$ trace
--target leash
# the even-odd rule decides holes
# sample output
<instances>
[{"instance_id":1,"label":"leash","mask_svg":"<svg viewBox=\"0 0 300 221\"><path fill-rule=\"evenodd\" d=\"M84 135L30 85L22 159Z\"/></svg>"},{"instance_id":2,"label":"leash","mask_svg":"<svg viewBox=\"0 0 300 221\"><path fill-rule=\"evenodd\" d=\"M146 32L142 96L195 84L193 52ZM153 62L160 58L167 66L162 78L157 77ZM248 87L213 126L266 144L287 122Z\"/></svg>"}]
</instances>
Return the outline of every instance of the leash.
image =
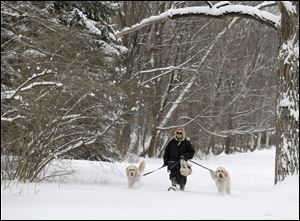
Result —
<instances>
[{"instance_id":1,"label":"leash","mask_svg":"<svg viewBox=\"0 0 300 221\"><path fill-rule=\"evenodd\" d=\"M159 168L152 171L148 172L142 175L145 176L154 172L158 170L163 168L164 167L168 165L164 165Z\"/></svg>"},{"instance_id":2,"label":"leash","mask_svg":"<svg viewBox=\"0 0 300 221\"><path fill-rule=\"evenodd\" d=\"M142 175L144 176L148 175L167 166L168 165L165 165L161 166L161 167L149 172L148 172ZM210 171L214 171L204 166L193 161L189 159L189 161L208 170ZM178 160L169 170L172 170L179 162Z\"/></svg>"},{"instance_id":3,"label":"leash","mask_svg":"<svg viewBox=\"0 0 300 221\"><path fill-rule=\"evenodd\" d=\"M164 165L159 168L152 171L148 172L142 175L145 176L154 172L163 168L167 166L168 165ZM169 170L172 170L179 162L178 160Z\"/></svg>"},{"instance_id":4,"label":"leash","mask_svg":"<svg viewBox=\"0 0 300 221\"><path fill-rule=\"evenodd\" d=\"M176 162L169 170L170 171L178 164L180 160ZM173 160L173 162L174 162L174 161Z\"/></svg>"},{"instance_id":5,"label":"leash","mask_svg":"<svg viewBox=\"0 0 300 221\"><path fill-rule=\"evenodd\" d=\"M210 171L214 171L206 167L195 162L189 159L189 161L193 163L206 169Z\"/></svg>"}]
</instances>

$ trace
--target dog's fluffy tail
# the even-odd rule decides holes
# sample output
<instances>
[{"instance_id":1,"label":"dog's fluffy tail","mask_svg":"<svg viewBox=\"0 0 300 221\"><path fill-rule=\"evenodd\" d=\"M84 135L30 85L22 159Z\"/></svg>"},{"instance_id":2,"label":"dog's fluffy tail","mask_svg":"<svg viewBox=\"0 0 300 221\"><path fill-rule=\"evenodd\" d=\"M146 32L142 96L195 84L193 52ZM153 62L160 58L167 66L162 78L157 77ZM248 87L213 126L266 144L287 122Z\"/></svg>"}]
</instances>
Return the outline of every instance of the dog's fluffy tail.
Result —
<instances>
[{"instance_id":1,"label":"dog's fluffy tail","mask_svg":"<svg viewBox=\"0 0 300 221\"><path fill-rule=\"evenodd\" d=\"M143 160L140 164L138 168L139 172L142 173L144 172L145 166L145 161Z\"/></svg>"}]
</instances>

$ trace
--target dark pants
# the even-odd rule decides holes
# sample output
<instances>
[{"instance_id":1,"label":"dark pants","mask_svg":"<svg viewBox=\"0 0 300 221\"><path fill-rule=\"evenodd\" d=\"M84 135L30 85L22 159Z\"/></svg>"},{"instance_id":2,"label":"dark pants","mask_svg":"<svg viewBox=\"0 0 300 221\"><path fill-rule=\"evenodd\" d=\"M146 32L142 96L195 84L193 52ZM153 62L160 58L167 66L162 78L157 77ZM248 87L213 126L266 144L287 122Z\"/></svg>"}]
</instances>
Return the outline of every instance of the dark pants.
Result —
<instances>
[{"instance_id":1,"label":"dark pants","mask_svg":"<svg viewBox=\"0 0 300 221\"><path fill-rule=\"evenodd\" d=\"M181 186L185 186L186 182L187 182L187 178L186 176L182 176L179 171L180 167L180 164L178 160L178 162L170 161L168 164L168 170L170 170L170 180L175 177L176 183L180 185Z\"/></svg>"}]
</instances>

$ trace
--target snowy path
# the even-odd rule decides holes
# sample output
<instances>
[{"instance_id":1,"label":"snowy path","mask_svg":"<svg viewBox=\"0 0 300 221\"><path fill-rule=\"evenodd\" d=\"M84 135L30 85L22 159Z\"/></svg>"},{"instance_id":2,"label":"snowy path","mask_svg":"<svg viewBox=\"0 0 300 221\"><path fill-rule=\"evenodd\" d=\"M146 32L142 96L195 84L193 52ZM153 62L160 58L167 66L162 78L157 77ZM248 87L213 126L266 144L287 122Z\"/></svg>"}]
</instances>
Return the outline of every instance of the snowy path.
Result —
<instances>
[{"instance_id":1,"label":"snowy path","mask_svg":"<svg viewBox=\"0 0 300 221\"><path fill-rule=\"evenodd\" d=\"M193 160L209 168L214 169L218 166L222 165L230 172L232 185L232 195L218 195L215 184L211 179L208 171L194 164L192 175L188 177L186 191L169 192L165 190L169 187L168 175L165 168L143 177L139 188L128 189L124 171L128 163L116 163L112 165L96 162L77 161L72 167L77 171L76 175L61 183L21 184L12 184L10 188L4 188L2 183L1 196L1 219L129 219L133 220L140 219L240 219L299 219L299 175L293 176L278 185L274 186L274 153L274 149L248 153L231 155L211 156L206 160ZM146 159L146 172L159 168L163 164L161 159Z\"/></svg>"}]
</instances>

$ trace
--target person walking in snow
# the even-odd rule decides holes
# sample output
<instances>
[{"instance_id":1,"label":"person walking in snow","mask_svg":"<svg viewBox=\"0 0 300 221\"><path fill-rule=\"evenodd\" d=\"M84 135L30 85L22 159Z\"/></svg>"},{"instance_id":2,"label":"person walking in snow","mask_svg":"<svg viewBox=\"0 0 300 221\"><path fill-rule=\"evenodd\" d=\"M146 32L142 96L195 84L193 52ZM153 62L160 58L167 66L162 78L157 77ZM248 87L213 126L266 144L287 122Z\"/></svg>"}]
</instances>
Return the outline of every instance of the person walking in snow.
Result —
<instances>
[{"instance_id":1,"label":"person walking in snow","mask_svg":"<svg viewBox=\"0 0 300 221\"><path fill-rule=\"evenodd\" d=\"M191 174L191 169L187 167L187 160L192 159L195 153L195 151L189 139L187 139L184 128L179 127L175 131L175 136L169 141L167 145L163 156L164 164L168 167L168 171L170 171L169 177L171 181L173 191L176 190L176 184L180 185L180 190L184 190L187 180L187 175Z\"/></svg>"}]
</instances>

